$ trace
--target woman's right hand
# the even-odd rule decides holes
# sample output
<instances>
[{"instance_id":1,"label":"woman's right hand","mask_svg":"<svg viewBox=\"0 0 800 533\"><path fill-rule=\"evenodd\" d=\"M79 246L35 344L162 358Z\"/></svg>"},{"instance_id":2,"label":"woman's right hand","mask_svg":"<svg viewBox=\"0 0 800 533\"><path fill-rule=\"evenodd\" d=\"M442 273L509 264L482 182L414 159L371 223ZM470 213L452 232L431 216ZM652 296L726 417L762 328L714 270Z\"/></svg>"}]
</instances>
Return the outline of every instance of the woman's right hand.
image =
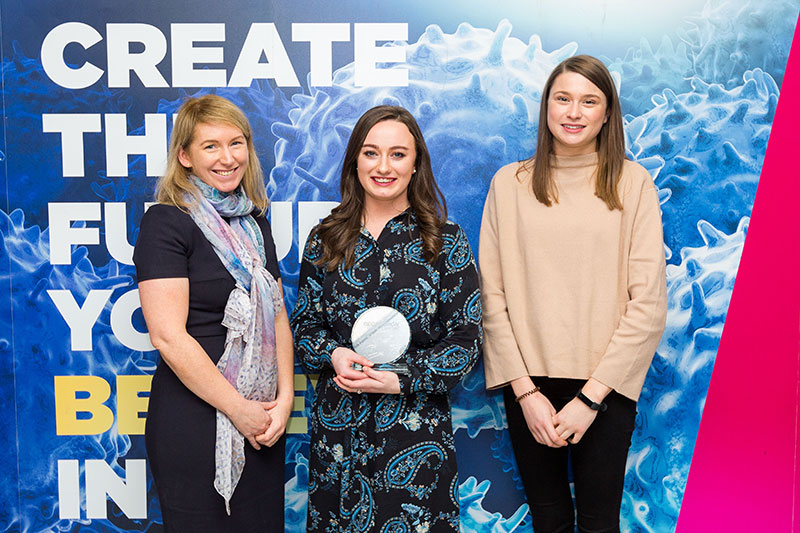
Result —
<instances>
[{"instance_id":1,"label":"woman's right hand","mask_svg":"<svg viewBox=\"0 0 800 533\"><path fill-rule=\"evenodd\" d=\"M227 414L238 431L245 437L256 450L260 450L260 445L256 440L256 436L264 434L272 421L268 411L269 402L259 402L242 398L242 400L232 412Z\"/></svg>"},{"instance_id":2,"label":"woman's right hand","mask_svg":"<svg viewBox=\"0 0 800 533\"><path fill-rule=\"evenodd\" d=\"M553 421L556 411L545 395L539 392L524 397L519 403L528 426L529 430L537 442L543 445L555 448L566 446L568 443L557 434Z\"/></svg>"},{"instance_id":3,"label":"woman's right hand","mask_svg":"<svg viewBox=\"0 0 800 533\"><path fill-rule=\"evenodd\" d=\"M358 379L364 379L366 376L363 371L352 368L353 363L357 363L365 367L373 367L373 362L352 350L345 347L338 347L331 353L331 362L334 370L338 376L353 380Z\"/></svg>"}]
</instances>

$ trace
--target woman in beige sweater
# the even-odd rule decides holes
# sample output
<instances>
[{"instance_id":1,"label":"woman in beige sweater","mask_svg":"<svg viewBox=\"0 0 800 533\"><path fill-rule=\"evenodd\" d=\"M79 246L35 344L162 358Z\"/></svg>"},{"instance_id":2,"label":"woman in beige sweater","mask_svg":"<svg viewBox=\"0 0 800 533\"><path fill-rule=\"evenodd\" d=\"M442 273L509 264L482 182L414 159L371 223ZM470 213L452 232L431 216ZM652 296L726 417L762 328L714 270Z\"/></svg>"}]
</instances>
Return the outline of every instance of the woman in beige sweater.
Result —
<instances>
[{"instance_id":1,"label":"woman in beige sweater","mask_svg":"<svg viewBox=\"0 0 800 533\"><path fill-rule=\"evenodd\" d=\"M579 531L618 531L626 458L635 421L636 403L665 323L666 287L662 226L656 188L644 167L625 159L622 119L614 83L604 64L586 55L569 58L556 67L545 84L540 110L536 157L501 168L493 178L483 214L480 250L485 336L485 370L487 389L503 387L509 430L536 532L573 531L575 512L568 479L568 456L572 463Z\"/></svg>"}]
</instances>

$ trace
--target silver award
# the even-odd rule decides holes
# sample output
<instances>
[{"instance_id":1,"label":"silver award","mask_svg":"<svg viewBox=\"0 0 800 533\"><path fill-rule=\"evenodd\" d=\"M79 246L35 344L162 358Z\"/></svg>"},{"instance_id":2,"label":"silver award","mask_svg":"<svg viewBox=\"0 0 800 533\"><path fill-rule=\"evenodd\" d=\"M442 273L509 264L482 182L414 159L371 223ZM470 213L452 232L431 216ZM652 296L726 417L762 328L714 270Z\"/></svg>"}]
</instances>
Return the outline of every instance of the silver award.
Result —
<instances>
[{"instance_id":1,"label":"silver award","mask_svg":"<svg viewBox=\"0 0 800 533\"><path fill-rule=\"evenodd\" d=\"M351 332L351 340L354 351L376 364L373 368L380 370L387 370L402 374L408 374L408 368L406 364L398 361L405 353L410 343L411 336L409 324L403 315L394 308L386 306L378 306L365 311L356 319ZM360 364L355 367L360 370Z\"/></svg>"}]
</instances>

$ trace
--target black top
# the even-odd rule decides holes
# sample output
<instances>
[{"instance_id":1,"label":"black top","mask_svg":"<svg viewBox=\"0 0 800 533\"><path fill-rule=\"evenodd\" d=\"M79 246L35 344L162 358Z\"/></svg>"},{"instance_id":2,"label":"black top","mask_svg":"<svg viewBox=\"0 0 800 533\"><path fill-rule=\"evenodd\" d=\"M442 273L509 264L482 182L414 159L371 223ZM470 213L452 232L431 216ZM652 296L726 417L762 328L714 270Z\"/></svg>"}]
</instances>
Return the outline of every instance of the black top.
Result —
<instances>
[{"instance_id":1,"label":"black top","mask_svg":"<svg viewBox=\"0 0 800 533\"><path fill-rule=\"evenodd\" d=\"M142 220L134 256L138 281L161 278L189 278L190 283L189 306L190 311L187 322L187 332L194 337L226 334L226 329L221 325L228 296L235 286L235 281L219 259L211 244L188 214L173 206L158 204L150 208ZM264 216L254 216L262 232L266 256L266 268L277 281L280 276L274 242L269 224Z\"/></svg>"},{"instance_id":2,"label":"black top","mask_svg":"<svg viewBox=\"0 0 800 533\"><path fill-rule=\"evenodd\" d=\"M226 515L223 499L213 488L215 462L216 410L189 390L162 359L157 368L151 386L145 434L148 462L157 486L162 515L167 530L259 532L283 529L284 441L257 451L245 444L245 468L231 500L231 516ZM151 207L143 217L133 257L139 282L160 278L189 278L189 306L186 329L215 364L223 353L227 330L221 323L229 295L235 286L235 282L200 229L188 214L175 207L159 204ZM266 256L266 268L277 280L279 275L277 258L269 224L263 216L255 216L262 233Z\"/></svg>"}]
</instances>

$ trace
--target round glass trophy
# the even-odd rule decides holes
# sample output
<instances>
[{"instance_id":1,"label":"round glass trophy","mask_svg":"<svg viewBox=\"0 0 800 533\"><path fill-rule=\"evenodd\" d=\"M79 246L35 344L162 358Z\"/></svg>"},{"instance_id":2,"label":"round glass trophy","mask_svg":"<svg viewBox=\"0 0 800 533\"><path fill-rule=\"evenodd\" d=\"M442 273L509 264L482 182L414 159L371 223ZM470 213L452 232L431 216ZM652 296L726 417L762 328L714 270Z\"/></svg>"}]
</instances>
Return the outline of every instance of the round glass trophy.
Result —
<instances>
[{"instance_id":1,"label":"round glass trophy","mask_svg":"<svg viewBox=\"0 0 800 533\"><path fill-rule=\"evenodd\" d=\"M409 345L411 336L409 324L403 315L394 308L386 306L378 306L365 311L356 319L351 331L351 340L354 351L375 363L374 368L378 370L386 370L408 375L408 368L406 364L398 361L405 353Z\"/></svg>"}]
</instances>

